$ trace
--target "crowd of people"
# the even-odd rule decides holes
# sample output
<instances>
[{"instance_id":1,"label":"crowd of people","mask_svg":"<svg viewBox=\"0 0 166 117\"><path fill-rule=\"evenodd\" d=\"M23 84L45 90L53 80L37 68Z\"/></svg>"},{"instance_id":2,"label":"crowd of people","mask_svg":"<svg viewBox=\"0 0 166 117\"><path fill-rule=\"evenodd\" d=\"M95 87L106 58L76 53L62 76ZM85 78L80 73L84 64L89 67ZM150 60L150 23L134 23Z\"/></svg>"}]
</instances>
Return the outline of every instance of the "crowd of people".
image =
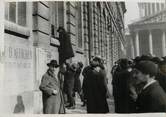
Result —
<instances>
[{"instance_id":1,"label":"crowd of people","mask_svg":"<svg viewBox=\"0 0 166 117\"><path fill-rule=\"evenodd\" d=\"M138 56L134 59L120 59L116 61L114 66L111 71L113 79L112 82L115 107L115 112L118 113L137 113L158 112L166 112L166 57L158 58L160 57L155 57L148 55L141 55L143 56Z\"/></svg>"},{"instance_id":2,"label":"crowd of people","mask_svg":"<svg viewBox=\"0 0 166 117\"><path fill-rule=\"evenodd\" d=\"M83 62L71 63L66 62L61 66L58 65L56 60L52 60L46 65L49 67L47 71L43 76L41 82L40 87L39 87L42 92L43 96L43 113L46 114L61 113L65 113L65 108L70 109L75 109L75 105L76 105L75 99L76 93L78 94L83 104L82 106L86 106L87 108L87 113L108 113L109 111L108 105L107 102L107 82L106 73L103 60L99 57L95 57L91 60L90 65L89 65L83 68ZM81 86L81 83L80 76L81 72L83 76L83 82ZM59 71L57 77L55 74L58 67L59 67Z\"/></svg>"},{"instance_id":3,"label":"crowd of people","mask_svg":"<svg viewBox=\"0 0 166 117\"><path fill-rule=\"evenodd\" d=\"M40 87L39 87L43 94L43 113L51 114L52 113L65 113L65 109L75 109L76 102L75 99L77 93L83 104L82 106L86 106L87 113L109 113L109 107L107 102L107 98L111 95L109 95L107 86L108 80L105 66L104 65L104 60L100 57L93 57L89 65L84 67L82 62L73 63L69 62L66 62L60 66L58 65L56 60L52 60L46 65L49 67L47 71L42 78ZM137 57L134 59L129 59L123 58L116 61L111 71L112 77L113 95L114 99L115 111L117 113L135 113L158 112L166 112L166 57L158 58L160 57L153 57L149 55L143 55ZM83 82L81 83L80 77L81 73L83 77ZM58 75L54 75L56 70L59 70L55 73L58 73Z\"/></svg>"}]
</instances>

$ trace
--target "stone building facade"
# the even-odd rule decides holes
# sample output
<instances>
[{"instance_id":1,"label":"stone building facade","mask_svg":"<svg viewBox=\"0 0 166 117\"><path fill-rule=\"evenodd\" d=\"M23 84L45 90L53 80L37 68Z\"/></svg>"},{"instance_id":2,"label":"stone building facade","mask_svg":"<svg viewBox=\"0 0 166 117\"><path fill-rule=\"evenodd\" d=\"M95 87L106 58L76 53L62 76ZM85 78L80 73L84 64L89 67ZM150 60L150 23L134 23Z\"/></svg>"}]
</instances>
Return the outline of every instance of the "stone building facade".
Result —
<instances>
[{"instance_id":1,"label":"stone building facade","mask_svg":"<svg viewBox=\"0 0 166 117\"><path fill-rule=\"evenodd\" d=\"M166 2L161 3L146 3L142 2L144 3L138 3L140 14L140 19L137 21L129 25L129 28L131 36L133 40L132 41L134 48L132 53L134 53L135 54L131 56L138 56L144 54L149 54L160 57L165 56L166 56L166 36L165 38L166 30Z\"/></svg>"},{"instance_id":2,"label":"stone building facade","mask_svg":"<svg viewBox=\"0 0 166 117\"><path fill-rule=\"evenodd\" d=\"M115 61L124 55L124 14L126 10L124 2L75 2L53 1L49 2L45 1L39 1L37 2L6 2L4 8L4 14L5 18L4 25L4 52L2 52L5 58L4 61L4 79L2 80L3 88L3 97L0 97L4 100L2 112L7 113L13 113L16 108L16 104L22 104L25 108L18 111L26 113L41 113L42 107L41 93L38 88L40 83L41 78L47 69L46 63L53 59L58 59L58 47L61 45L57 39L58 35L57 30L58 26L62 26L66 29L70 36L75 55L70 61L73 62L82 61L84 65L88 65L89 61L92 57L96 55L100 55L105 61L108 71L108 77L112 66Z\"/></svg>"}]
</instances>

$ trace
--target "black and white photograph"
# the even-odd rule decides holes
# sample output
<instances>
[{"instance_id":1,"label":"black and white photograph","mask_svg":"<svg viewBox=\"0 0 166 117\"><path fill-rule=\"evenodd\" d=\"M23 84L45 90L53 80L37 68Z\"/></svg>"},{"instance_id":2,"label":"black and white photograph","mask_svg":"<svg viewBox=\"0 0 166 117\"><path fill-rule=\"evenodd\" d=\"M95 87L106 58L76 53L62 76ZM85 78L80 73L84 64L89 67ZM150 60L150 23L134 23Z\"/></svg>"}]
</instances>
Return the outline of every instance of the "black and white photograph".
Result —
<instances>
[{"instance_id":1,"label":"black and white photograph","mask_svg":"<svg viewBox=\"0 0 166 117\"><path fill-rule=\"evenodd\" d=\"M0 113L9 114L87 114L135 114L162 113L166 113L166 0L152 1L154 0L144 1L132 0L121 1L117 0L103 1L48 1L44 0L40 1L18 1L7 1L1 2L3 5L0 16L2 20L0 18L0 68L1 79L0 82Z\"/></svg>"}]
</instances>

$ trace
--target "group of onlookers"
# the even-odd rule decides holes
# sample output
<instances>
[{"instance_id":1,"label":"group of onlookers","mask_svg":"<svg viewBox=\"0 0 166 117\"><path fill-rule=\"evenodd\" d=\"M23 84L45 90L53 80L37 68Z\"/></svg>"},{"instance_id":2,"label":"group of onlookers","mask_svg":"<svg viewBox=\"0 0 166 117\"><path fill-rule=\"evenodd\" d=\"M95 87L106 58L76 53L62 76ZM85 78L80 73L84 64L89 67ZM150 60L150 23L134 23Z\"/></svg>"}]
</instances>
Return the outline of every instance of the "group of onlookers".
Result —
<instances>
[{"instance_id":1,"label":"group of onlookers","mask_svg":"<svg viewBox=\"0 0 166 117\"><path fill-rule=\"evenodd\" d=\"M59 66L56 60L52 60L46 65L49 67L47 71L43 76L41 82L40 87L39 87L42 92L43 104L43 113L47 114L60 113L65 113L65 107L69 109L75 109L75 94L78 93L81 99L82 100L83 100L83 96L81 93L81 86L80 75L83 67L83 63L82 62L74 63L69 63L65 62L62 66ZM59 74L54 74L57 73ZM58 68L60 69L57 69ZM57 71L58 70L60 71Z\"/></svg>"},{"instance_id":2,"label":"group of onlookers","mask_svg":"<svg viewBox=\"0 0 166 117\"><path fill-rule=\"evenodd\" d=\"M77 92L83 104L82 106L86 105L87 109L87 113L107 113L110 111L109 110L106 98L108 97L106 71L104 65L104 61L99 57L95 57L91 60L90 65L89 65L85 67L82 72L83 65L82 62L74 63L68 63L66 62L61 66L58 65L56 60L52 60L46 65L49 67L47 71L43 76L41 82L40 87L39 87L42 92L43 96L43 113L51 114L52 113L65 113L65 107L69 109L75 109L75 95ZM81 71L83 76L83 82L81 86L81 84L80 77ZM55 75L55 71L56 71L59 66L60 68L57 76Z\"/></svg>"},{"instance_id":3,"label":"group of onlookers","mask_svg":"<svg viewBox=\"0 0 166 117\"><path fill-rule=\"evenodd\" d=\"M83 68L83 63L81 62L74 63L66 62L60 66L58 64L56 60L52 60L47 64L48 68L47 72L43 75L39 89L42 91L43 105L43 113L49 113L47 114L56 113L65 113L65 107L69 109L75 109L76 102L75 100L76 92L83 103L82 107L86 105L87 113L108 113L109 109L107 99L110 96L108 92L107 84L108 82L104 60L101 57L97 56L92 58L89 65ZM138 56L134 59L129 59L123 58L118 60L112 68L111 75L112 73L113 98L114 96L115 112L118 113L134 113L157 112L166 112L166 57L159 58L148 55L141 55L143 56ZM83 81L81 84L80 76L82 72ZM58 75L55 75L55 71L57 71Z\"/></svg>"},{"instance_id":4,"label":"group of onlookers","mask_svg":"<svg viewBox=\"0 0 166 117\"><path fill-rule=\"evenodd\" d=\"M64 97L66 97L65 99L65 103L66 107L70 109L74 109L75 107L75 94L78 93L81 99L83 99L82 97L81 90L81 86L80 75L83 67L83 63L81 62L76 63L78 64L74 63L70 63L72 64L66 63L66 69L64 73L63 72L64 76L64 80L63 89Z\"/></svg>"},{"instance_id":5,"label":"group of onlookers","mask_svg":"<svg viewBox=\"0 0 166 117\"><path fill-rule=\"evenodd\" d=\"M113 77L112 83L113 87L113 92L115 107L115 112L118 113L134 113L155 112L166 112L166 57L158 58L160 57L155 57L148 55L141 55L143 56L138 56L134 59L120 59L116 62L111 72Z\"/></svg>"}]
</instances>

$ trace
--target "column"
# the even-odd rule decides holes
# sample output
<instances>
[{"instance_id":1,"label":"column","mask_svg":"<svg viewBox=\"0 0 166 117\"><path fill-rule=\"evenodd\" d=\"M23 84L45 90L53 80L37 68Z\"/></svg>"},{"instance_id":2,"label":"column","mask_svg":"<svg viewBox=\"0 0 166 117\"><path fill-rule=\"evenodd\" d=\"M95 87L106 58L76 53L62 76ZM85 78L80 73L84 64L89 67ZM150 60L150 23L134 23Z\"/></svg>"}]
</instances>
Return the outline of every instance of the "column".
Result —
<instances>
[{"instance_id":1,"label":"column","mask_svg":"<svg viewBox=\"0 0 166 117\"><path fill-rule=\"evenodd\" d=\"M139 56L139 32L137 30L136 34L135 41L136 55L137 56Z\"/></svg>"},{"instance_id":2,"label":"column","mask_svg":"<svg viewBox=\"0 0 166 117\"><path fill-rule=\"evenodd\" d=\"M156 14L157 10L157 4L155 2L155 6L154 9L156 10L154 10Z\"/></svg>"},{"instance_id":3,"label":"column","mask_svg":"<svg viewBox=\"0 0 166 117\"><path fill-rule=\"evenodd\" d=\"M153 9L153 3L149 4L151 5L151 15L155 13L153 11L154 7Z\"/></svg>"},{"instance_id":4,"label":"column","mask_svg":"<svg viewBox=\"0 0 166 117\"><path fill-rule=\"evenodd\" d=\"M152 56L153 54L153 48L152 37L152 33L150 29L149 31L149 52Z\"/></svg>"},{"instance_id":5,"label":"column","mask_svg":"<svg viewBox=\"0 0 166 117\"><path fill-rule=\"evenodd\" d=\"M166 56L166 41L165 30L163 30L162 33L162 56Z\"/></svg>"},{"instance_id":6,"label":"column","mask_svg":"<svg viewBox=\"0 0 166 117\"><path fill-rule=\"evenodd\" d=\"M67 12L66 14L67 9L66 2L63 2L63 17L64 17L63 21L64 19L63 24L63 26L66 30L67 28L67 14L66 16Z\"/></svg>"}]
</instances>

